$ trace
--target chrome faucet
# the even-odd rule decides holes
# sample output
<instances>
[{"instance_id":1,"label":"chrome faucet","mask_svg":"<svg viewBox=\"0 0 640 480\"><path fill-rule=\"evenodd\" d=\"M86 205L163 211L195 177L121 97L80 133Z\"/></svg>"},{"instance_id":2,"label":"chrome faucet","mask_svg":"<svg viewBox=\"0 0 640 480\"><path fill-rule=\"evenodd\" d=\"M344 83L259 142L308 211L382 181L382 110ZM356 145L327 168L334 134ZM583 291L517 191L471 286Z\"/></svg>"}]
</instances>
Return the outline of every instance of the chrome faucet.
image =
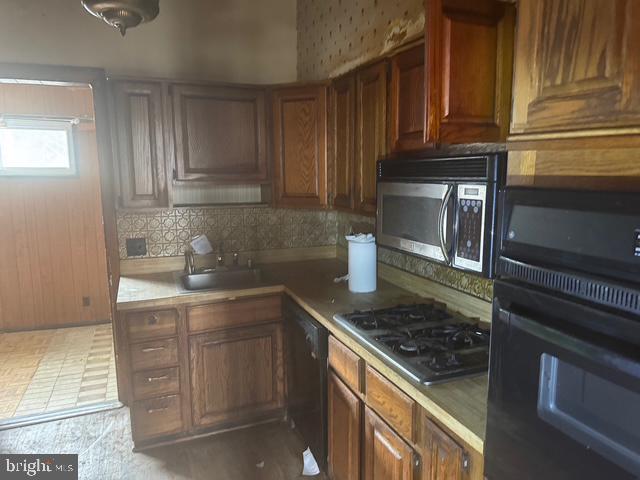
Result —
<instances>
[{"instance_id":1,"label":"chrome faucet","mask_svg":"<svg viewBox=\"0 0 640 480\"><path fill-rule=\"evenodd\" d=\"M190 248L186 248L184 253L185 259L185 272L190 275L195 273L195 259L193 250Z\"/></svg>"},{"instance_id":2,"label":"chrome faucet","mask_svg":"<svg viewBox=\"0 0 640 480\"><path fill-rule=\"evenodd\" d=\"M217 265L220 266L224 266L225 262L224 254L223 249L223 244L224 243L220 242L217 257Z\"/></svg>"}]
</instances>

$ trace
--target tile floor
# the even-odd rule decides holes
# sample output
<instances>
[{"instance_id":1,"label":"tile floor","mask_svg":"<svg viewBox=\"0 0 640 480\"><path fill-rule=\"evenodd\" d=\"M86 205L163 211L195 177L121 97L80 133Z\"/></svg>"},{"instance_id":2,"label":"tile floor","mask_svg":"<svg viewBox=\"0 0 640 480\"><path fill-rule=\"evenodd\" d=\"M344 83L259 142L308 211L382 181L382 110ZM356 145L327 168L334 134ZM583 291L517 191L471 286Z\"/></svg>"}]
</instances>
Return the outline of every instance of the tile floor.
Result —
<instances>
[{"instance_id":1,"label":"tile floor","mask_svg":"<svg viewBox=\"0 0 640 480\"><path fill-rule=\"evenodd\" d=\"M111 324L92 326L0 334L0 422L16 417L66 410L77 407L117 400L117 386Z\"/></svg>"}]
</instances>

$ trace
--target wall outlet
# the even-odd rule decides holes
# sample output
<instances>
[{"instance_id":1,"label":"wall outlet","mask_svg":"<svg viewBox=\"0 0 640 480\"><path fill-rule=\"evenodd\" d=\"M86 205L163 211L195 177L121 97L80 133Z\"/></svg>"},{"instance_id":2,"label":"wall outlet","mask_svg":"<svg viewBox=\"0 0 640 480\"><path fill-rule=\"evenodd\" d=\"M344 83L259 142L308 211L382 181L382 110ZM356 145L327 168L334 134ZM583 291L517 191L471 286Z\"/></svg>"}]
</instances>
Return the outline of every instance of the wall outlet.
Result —
<instances>
[{"instance_id":1,"label":"wall outlet","mask_svg":"<svg viewBox=\"0 0 640 480\"><path fill-rule=\"evenodd\" d=\"M143 256L147 254L146 238L131 238L126 240L126 249L128 257L134 257Z\"/></svg>"},{"instance_id":2,"label":"wall outlet","mask_svg":"<svg viewBox=\"0 0 640 480\"><path fill-rule=\"evenodd\" d=\"M87 296L83 296L82 299L82 301L83 307L87 307L91 305L91 298Z\"/></svg>"}]
</instances>

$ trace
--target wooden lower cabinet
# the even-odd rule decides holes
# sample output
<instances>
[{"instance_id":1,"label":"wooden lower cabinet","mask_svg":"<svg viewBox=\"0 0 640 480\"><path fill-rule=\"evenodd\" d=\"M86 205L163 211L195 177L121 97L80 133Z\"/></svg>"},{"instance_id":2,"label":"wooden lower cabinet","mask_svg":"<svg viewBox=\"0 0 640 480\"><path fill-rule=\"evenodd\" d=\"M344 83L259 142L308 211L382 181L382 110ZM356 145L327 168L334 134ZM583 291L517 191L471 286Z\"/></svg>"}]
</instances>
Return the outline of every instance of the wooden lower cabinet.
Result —
<instances>
[{"instance_id":1,"label":"wooden lower cabinet","mask_svg":"<svg viewBox=\"0 0 640 480\"><path fill-rule=\"evenodd\" d=\"M330 478L334 480L358 480L360 476L361 464L360 459L362 427L362 414L363 408L362 403L358 396L351 391L334 373L330 371L328 382L328 466Z\"/></svg>"},{"instance_id":2,"label":"wooden lower cabinet","mask_svg":"<svg viewBox=\"0 0 640 480\"><path fill-rule=\"evenodd\" d=\"M137 449L148 448L157 444L223 429L240 427L259 421L283 417L285 400L281 295L270 295L204 304L195 304L171 309L122 312L118 314L116 325L118 352L118 376L126 390L122 397L130 407L133 439Z\"/></svg>"},{"instance_id":3,"label":"wooden lower cabinet","mask_svg":"<svg viewBox=\"0 0 640 480\"><path fill-rule=\"evenodd\" d=\"M283 377L282 330L280 323L194 335L189 338L192 415L195 427L208 427L252 419L284 406Z\"/></svg>"},{"instance_id":4,"label":"wooden lower cabinet","mask_svg":"<svg viewBox=\"0 0 640 480\"><path fill-rule=\"evenodd\" d=\"M411 480L417 477L415 473L419 464L418 457L410 445L406 442L379 417L369 408L365 406L364 464L364 480Z\"/></svg>"},{"instance_id":5,"label":"wooden lower cabinet","mask_svg":"<svg viewBox=\"0 0 640 480\"><path fill-rule=\"evenodd\" d=\"M423 471L422 480L457 480L463 478L464 468L464 453L462 448L448 435L432 422L426 418L424 421L424 431L425 453L423 459Z\"/></svg>"}]
</instances>

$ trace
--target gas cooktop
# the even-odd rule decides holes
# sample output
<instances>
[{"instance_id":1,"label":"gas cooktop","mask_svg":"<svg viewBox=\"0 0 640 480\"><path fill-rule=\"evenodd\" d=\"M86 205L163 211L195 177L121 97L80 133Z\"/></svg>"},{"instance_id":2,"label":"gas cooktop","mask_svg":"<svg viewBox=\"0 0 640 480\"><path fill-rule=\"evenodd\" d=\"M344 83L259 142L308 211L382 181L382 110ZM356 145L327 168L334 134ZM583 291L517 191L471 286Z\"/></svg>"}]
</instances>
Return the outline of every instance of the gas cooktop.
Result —
<instances>
[{"instance_id":1,"label":"gas cooktop","mask_svg":"<svg viewBox=\"0 0 640 480\"><path fill-rule=\"evenodd\" d=\"M335 315L334 320L349 330L415 380L427 385L452 379L486 372L488 368L489 350L489 330L460 315L449 312L444 304L434 302L425 304L404 305L383 309L355 312Z\"/></svg>"}]
</instances>

